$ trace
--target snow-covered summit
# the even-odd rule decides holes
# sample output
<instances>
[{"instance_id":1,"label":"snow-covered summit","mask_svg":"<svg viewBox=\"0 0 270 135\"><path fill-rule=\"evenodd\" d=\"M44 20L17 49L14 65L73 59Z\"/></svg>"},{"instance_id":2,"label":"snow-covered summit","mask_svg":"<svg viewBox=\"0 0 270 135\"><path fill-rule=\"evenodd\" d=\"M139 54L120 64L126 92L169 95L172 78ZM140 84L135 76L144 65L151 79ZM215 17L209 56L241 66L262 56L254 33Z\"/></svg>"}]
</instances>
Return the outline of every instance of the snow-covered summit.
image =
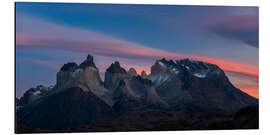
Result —
<instances>
[{"instance_id":1,"label":"snow-covered summit","mask_svg":"<svg viewBox=\"0 0 270 135\"><path fill-rule=\"evenodd\" d=\"M189 58L177 60L167 60L164 58L160 60L157 60L155 64L151 67L151 74L161 73L162 74L173 74L177 75L185 71L190 72L195 76L202 78L206 77L206 75L211 73L219 74L222 70L216 65L201 61L190 59Z\"/></svg>"},{"instance_id":2,"label":"snow-covered summit","mask_svg":"<svg viewBox=\"0 0 270 135\"><path fill-rule=\"evenodd\" d=\"M190 76L201 79L208 78L209 76L216 75L224 75L224 72L216 65L201 61L195 60L188 58L176 60L167 60L164 58L161 59L156 61L154 65L151 68L151 73L147 78L151 80L156 86L160 86L171 80L174 77L178 77L182 79L188 76Z\"/></svg>"}]
</instances>

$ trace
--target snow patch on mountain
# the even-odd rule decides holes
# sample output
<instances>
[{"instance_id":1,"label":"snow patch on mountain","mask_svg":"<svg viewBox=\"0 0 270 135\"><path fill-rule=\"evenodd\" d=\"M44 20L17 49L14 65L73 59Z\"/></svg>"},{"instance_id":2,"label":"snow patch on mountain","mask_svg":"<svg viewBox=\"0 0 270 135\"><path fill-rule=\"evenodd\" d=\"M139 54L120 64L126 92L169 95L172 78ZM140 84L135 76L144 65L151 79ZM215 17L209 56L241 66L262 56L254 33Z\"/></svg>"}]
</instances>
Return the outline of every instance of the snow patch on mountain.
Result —
<instances>
[{"instance_id":1,"label":"snow patch on mountain","mask_svg":"<svg viewBox=\"0 0 270 135\"><path fill-rule=\"evenodd\" d=\"M41 94L41 91L38 90L34 92L33 95L37 95Z\"/></svg>"},{"instance_id":2,"label":"snow patch on mountain","mask_svg":"<svg viewBox=\"0 0 270 135\"><path fill-rule=\"evenodd\" d=\"M170 76L166 74L159 74L155 75L151 75L147 78L149 79L157 86L161 85L162 84L168 80Z\"/></svg>"},{"instance_id":3,"label":"snow patch on mountain","mask_svg":"<svg viewBox=\"0 0 270 135\"><path fill-rule=\"evenodd\" d=\"M165 64L160 61L158 61L158 64L164 67L165 67Z\"/></svg>"},{"instance_id":4,"label":"snow patch on mountain","mask_svg":"<svg viewBox=\"0 0 270 135\"><path fill-rule=\"evenodd\" d=\"M189 70L190 68L189 67L185 65L185 68Z\"/></svg>"},{"instance_id":5,"label":"snow patch on mountain","mask_svg":"<svg viewBox=\"0 0 270 135\"><path fill-rule=\"evenodd\" d=\"M176 68L172 68L172 71L176 74L180 73L178 72L180 71Z\"/></svg>"},{"instance_id":6,"label":"snow patch on mountain","mask_svg":"<svg viewBox=\"0 0 270 135\"><path fill-rule=\"evenodd\" d=\"M204 73L194 73L193 75L199 78L205 78L206 76L206 74Z\"/></svg>"}]
</instances>

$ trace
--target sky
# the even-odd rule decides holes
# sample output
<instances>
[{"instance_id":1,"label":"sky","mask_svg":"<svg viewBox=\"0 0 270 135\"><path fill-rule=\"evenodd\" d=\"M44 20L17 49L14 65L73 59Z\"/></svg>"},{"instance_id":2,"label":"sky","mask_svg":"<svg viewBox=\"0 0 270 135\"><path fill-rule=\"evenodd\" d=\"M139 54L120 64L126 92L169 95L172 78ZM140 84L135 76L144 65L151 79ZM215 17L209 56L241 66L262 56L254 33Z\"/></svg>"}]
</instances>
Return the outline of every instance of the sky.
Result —
<instances>
[{"instance_id":1,"label":"sky","mask_svg":"<svg viewBox=\"0 0 270 135\"><path fill-rule=\"evenodd\" d=\"M47 86L56 84L56 74L64 63L71 62L81 63L89 53L94 56L94 61L100 71L100 75L104 78L104 73L111 63L115 61L120 61L121 66L128 70L130 67L134 67L139 74L143 69L149 75L151 65L155 64L155 60L163 58L176 60L177 59L188 58L200 60L218 65L222 69L223 69L230 80L235 86L250 95L258 98L259 94L258 83L259 49L258 32L258 7L220 6L154 5L136 5L65 3L42 3L16 2L16 96L21 97L26 90L41 84Z\"/></svg>"}]
</instances>

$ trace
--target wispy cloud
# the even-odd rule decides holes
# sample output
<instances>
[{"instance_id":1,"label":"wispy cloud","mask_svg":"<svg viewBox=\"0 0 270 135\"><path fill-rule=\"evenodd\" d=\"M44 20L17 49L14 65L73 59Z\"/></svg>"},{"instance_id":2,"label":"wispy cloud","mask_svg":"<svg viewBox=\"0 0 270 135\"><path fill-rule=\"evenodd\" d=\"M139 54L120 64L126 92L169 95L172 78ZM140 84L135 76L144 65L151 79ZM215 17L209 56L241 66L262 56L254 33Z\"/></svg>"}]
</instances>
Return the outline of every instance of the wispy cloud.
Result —
<instances>
[{"instance_id":1,"label":"wispy cloud","mask_svg":"<svg viewBox=\"0 0 270 135\"><path fill-rule=\"evenodd\" d=\"M196 32L204 33L198 36L204 40L209 40L213 41L217 40L216 42L220 44L221 40L215 36L211 35L214 34L222 38L226 43L230 43L232 40L244 43L244 45L247 45L258 48L259 46L259 19L258 8L254 7L210 7L206 8L200 7L194 7L194 9L187 11L185 18L181 17L175 17L166 22L165 25L172 28L180 33L184 31L188 34L193 30L192 35ZM163 22L165 20L159 20Z\"/></svg>"},{"instance_id":2,"label":"wispy cloud","mask_svg":"<svg viewBox=\"0 0 270 135\"><path fill-rule=\"evenodd\" d=\"M165 57L169 59L179 59L188 57L193 59L200 60L216 64L224 70L254 76L258 76L258 67L247 63L203 56L198 56L186 54L179 53L175 53L167 51L149 47L145 45L124 40L114 37L110 36L90 30L86 30L64 26L30 18L30 20L22 20L22 22L16 22L19 27L16 32L16 45L20 48L48 48L80 53L89 53L108 58L113 59L124 61L123 66L127 69L131 67L136 68L139 74L143 69L149 74L150 70L150 66L154 63L155 60L160 58ZM24 59L24 61L34 62L34 63L48 66L52 68L56 68L55 65L59 68L62 62L43 61L31 59ZM102 74L103 72L104 74L105 68L104 66L100 69ZM231 25L229 26L235 29L239 27L237 26ZM104 65L104 63L100 62L99 65Z\"/></svg>"},{"instance_id":3,"label":"wispy cloud","mask_svg":"<svg viewBox=\"0 0 270 135\"><path fill-rule=\"evenodd\" d=\"M235 76L243 79L249 80L254 84L258 84L259 80L259 79L258 75L247 74L240 72L226 71L226 75L227 74L231 76Z\"/></svg>"},{"instance_id":4,"label":"wispy cloud","mask_svg":"<svg viewBox=\"0 0 270 135\"><path fill-rule=\"evenodd\" d=\"M39 47L59 49L68 51L86 53L90 53L98 55L112 57L116 57L134 60L146 63L152 62L157 59L164 57L171 59L179 59L188 57L191 58L217 64L219 66L225 70L244 73L249 74L258 75L258 67L245 63L237 62L221 59L202 56L197 56L185 54L181 54L169 52L157 49L144 46L139 44L123 41L117 39L108 41L104 40L82 40L74 39L50 38L46 38L31 36L26 36L22 34L16 34L17 42L17 46L34 47ZM21 38L27 37L27 40L21 39Z\"/></svg>"},{"instance_id":5,"label":"wispy cloud","mask_svg":"<svg viewBox=\"0 0 270 135\"><path fill-rule=\"evenodd\" d=\"M246 24L243 22L248 22L245 18L241 18L241 17L236 20L239 20L231 23L231 24L227 22L218 23L214 25L209 26L209 29L215 33L225 38L233 39L234 40L238 40L243 42L247 44L257 48L259 47L258 34L258 27L256 27L252 24Z\"/></svg>"},{"instance_id":6,"label":"wispy cloud","mask_svg":"<svg viewBox=\"0 0 270 135\"><path fill-rule=\"evenodd\" d=\"M59 69L64 63L65 62L54 61L42 60L31 58L18 58L17 57L16 62L30 62L38 65L42 65L53 69Z\"/></svg>"},{"instance_id":7,"label":"wispy cloud","mask_svg":"<svg viewBox=\"0 0 270 135\"><path fill-rule=\"evenodd\" d=\"M258 14L255 7L254 9L253 7L252 13L244 13L250 11L247 9L240 12L241 14L235 11L231 11L227 12L222 16L211 16L207 18L207 22L205 19L204 25L206 25L209 30L224 38L241 41L246 44L257 48L259 47L259 29Z\"/></svg>"}]
</instances>

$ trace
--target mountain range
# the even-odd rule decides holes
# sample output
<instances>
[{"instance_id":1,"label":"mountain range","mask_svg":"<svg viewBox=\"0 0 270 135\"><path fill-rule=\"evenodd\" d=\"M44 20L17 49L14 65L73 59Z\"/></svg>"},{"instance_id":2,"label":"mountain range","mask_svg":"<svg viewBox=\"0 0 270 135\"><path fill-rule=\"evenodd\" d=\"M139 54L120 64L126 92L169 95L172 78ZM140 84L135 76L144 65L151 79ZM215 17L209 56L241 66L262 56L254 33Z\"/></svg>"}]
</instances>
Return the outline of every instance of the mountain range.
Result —
<instances>
[{"instance_id":1,"label":"mountain range","mask_svg":"<svg viewBox=\"0 0 270 135\"><path fill-rule=\"evenodd\" d=\"M54 86L47 87L40 85L35 88L28 89L21 98L16 100L16 133L55 132L85 132L108 131L148 131L167 130L230 129L254 129L258 128L258 99L250 96L234 86L230 81L223 70L214 64L189 59L171 60L162 59L156 60L153 66L151 66L151 72L148 76L144 70L139 75L133 67L126 71L117 60L106 69L104 81L101 79L98 68L94 62L93 56L88 55L84 61L80 64L73 62L69 62L63 65L56 75L57 80Z\"/></svg>"}]
</instances>

